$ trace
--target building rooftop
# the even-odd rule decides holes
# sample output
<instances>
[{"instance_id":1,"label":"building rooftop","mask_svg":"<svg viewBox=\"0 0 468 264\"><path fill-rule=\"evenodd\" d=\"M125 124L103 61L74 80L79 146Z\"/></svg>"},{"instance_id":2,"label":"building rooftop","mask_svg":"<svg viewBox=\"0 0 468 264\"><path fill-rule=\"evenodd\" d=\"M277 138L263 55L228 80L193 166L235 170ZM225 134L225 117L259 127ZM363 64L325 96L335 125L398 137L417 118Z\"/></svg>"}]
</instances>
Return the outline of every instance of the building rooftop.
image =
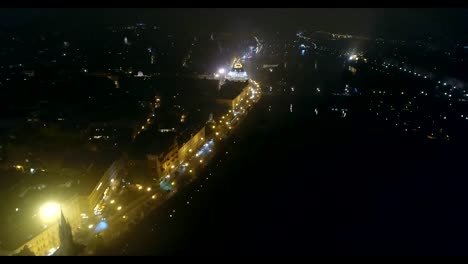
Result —
<instances>
[{"instance_id":1,"label":"building rooftop","mask_svg":"<svg viewBox=\"0 0 468 264\"><path fill-rule=\"evenodd\" d=\"M220 99L227 99L231 100L238 96L241 92L248 84L248 82L226 82L217 93L217 98Z\"/></svg>"}]
</instances>

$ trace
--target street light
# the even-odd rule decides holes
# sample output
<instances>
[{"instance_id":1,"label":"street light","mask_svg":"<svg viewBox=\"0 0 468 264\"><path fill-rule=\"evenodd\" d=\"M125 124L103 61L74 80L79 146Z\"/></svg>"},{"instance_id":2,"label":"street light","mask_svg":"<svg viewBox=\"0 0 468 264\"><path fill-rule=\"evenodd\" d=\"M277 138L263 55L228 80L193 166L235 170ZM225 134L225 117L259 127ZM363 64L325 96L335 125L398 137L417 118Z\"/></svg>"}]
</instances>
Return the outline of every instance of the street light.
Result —
<instances>
[{"instance_id":1,"label":"street light","mask_svg":"<svg viewBox=\"0 0 468 264\"><path fill-rule=\"evenodd\" d=\"M219 74L224 74L225 73L225 69L224 68L220 68L218 71Z\"/></svg>"},{"instance_id":2,"label":"street light","mask_svg":"<svg viewBox=\"0 0 468 264\"><path fill-rule=\"evenodd\" d=\"M40 215L42 219L46 222L50 222L50 221L58 219L58 218L60 214L60 206L58 203L54 202L46 202L40 209Z\"/></svg>"}]
</instances>

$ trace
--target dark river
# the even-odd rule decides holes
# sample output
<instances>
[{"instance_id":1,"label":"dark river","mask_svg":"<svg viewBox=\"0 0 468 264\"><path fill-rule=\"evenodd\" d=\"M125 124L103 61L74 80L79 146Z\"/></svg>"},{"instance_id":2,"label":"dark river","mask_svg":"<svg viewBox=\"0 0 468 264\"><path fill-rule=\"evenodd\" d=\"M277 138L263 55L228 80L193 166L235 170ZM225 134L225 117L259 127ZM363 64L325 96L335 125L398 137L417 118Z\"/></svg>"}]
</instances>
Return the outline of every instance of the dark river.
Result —
<instances>
[{"instance_id":1,"label":"dark river","mask_svg":"<svg viewBox=\"0 0 468 264\"><path fill-rule=\"evenodd\" d=\"M366 95L380 83L382 89L391 89L385 79L370 74L354 73L340 59L328 57L309 57L301 60L290 60L283 72L259 70L256 77L264 87L264 96L223 149L194 184L179 193L161 208L155 211L119 241L103 250L100 254L123 255L373 255L456 255L465 252L468 245L467 204L468 200L466 156L461 143L432 140L406 133L369 110L371 98ZM343 95L346 84L350 93Z\"/></svg>"}]
</instances>

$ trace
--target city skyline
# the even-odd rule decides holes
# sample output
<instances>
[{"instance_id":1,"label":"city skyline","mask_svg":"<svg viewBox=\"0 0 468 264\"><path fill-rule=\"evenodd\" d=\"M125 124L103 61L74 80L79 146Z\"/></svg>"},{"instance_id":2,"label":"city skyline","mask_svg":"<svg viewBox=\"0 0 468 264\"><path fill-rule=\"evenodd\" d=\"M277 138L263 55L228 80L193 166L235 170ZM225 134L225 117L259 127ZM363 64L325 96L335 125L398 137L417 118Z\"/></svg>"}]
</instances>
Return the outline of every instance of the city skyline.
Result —
<instances>
[{"instance_id":1,"label":"city skyline","mask_svg":"<svg viewBox=\"0 0 468 264\"><path fill-rule=\"evenodd\" d=\"M0 255L73 255L88 256L111 255L404 255L466 255L466 204L468 128L468 50L466 9L300 9L296 8L176 9L30 9L0 9L0 199L5 201L0 207Z\"/></svg>"}]
</instances>

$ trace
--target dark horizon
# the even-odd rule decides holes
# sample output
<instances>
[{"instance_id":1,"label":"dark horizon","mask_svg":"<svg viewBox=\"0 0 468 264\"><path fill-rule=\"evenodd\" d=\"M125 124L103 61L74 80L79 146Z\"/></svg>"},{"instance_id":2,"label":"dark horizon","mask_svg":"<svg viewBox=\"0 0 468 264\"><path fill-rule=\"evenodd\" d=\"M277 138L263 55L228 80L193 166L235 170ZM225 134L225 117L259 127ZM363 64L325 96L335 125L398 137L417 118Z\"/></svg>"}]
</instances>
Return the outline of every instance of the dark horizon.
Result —
<instances>
[{"instance_id":1,"label":"dark horizon","mask_svg":"<svg viewBox=\"0 0 468 264\"><path fill-rule=\"evenodd\" d=\"M50 27L74 28L92 26L108 26L116 23L121 25L137 23L160 24L164 26L192 30L208 29L218 31L253 30L287 30L301 28L313 30L320 30L377 37L381 36L400 39L426 36L430 34L436 37L444 35L452 37L460 37L468 32L468 25L466 25L468 14L467 10L424 8L420 9L402 8L373 9L367 8L254 8L247 9L235 8L112 8L54 8L33 9L27 8L0 9L0 25L7 28L41 26L46 29ZM183 21L197 21L194 23L187 23Z\"/></svg>"}]
</instances>

